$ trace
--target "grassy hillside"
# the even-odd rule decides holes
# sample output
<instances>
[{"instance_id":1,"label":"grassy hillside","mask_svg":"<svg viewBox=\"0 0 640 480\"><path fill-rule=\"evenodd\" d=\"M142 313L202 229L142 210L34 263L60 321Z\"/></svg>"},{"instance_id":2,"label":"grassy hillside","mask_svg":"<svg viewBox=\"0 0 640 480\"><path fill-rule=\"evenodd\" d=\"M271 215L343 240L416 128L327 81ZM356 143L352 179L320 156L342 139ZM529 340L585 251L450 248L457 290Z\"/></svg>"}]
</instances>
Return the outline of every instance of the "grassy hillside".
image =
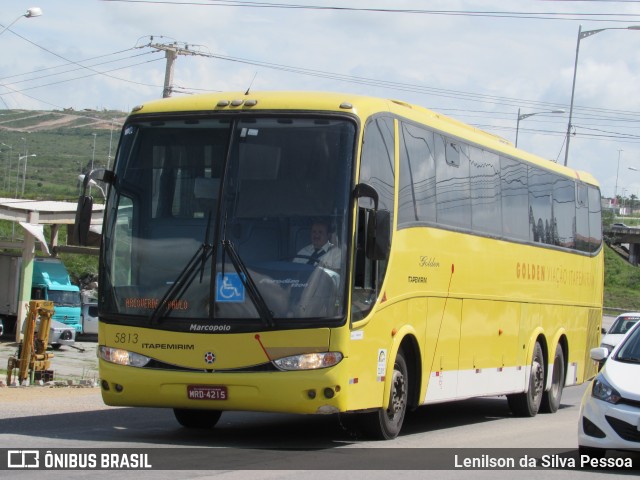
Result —
<instances>
[{"instance_id":1,"label":"grassy hillside","mask_svg":"<svg viewBox=\"0 0 640 480\"><path fill-rule=\"evenodd\" d=\"M47 112L43 111L3 110L0 119L0 196L56 200L76 200L78 191L78 175L89 170L92 164L96 167L106 166L113 158L117 144L120 128L126 115L122 112L110 111L85 111L81 112L67 111L59 111Z\"/></svg>"},{"instance_id":2,"label":"grassy hillside","mask_svg":"<svg viewBox=\"0 0 640 480\"><path fill-rule=\"evenodd\" d=\"M605 307L618 308L630 311L640 311L640 268L631 265L623 259L609 247L605 245L605 284L604 303Z\"/></svg>"}]
</instances>

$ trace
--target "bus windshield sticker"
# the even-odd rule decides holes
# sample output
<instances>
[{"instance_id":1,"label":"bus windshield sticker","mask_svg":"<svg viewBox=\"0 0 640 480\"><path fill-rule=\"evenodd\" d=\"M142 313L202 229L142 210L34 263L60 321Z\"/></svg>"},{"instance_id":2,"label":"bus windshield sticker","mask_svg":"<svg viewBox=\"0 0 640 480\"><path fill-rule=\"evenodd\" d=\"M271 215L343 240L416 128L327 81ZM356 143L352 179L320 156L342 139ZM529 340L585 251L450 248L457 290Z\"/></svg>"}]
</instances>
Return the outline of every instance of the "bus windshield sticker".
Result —
<instances>
[{"instance_id":1,"label":"bus windshield sticker","mask_svg":"<svg viewBox=\"0 0 640 480\"><path fill-rule=\"evenodd\" d=\"M216 302L239 303L243 303L245 300L245 287L238 273L234 273L218 273L216 277Z\"/></svg>"}]
</instances>

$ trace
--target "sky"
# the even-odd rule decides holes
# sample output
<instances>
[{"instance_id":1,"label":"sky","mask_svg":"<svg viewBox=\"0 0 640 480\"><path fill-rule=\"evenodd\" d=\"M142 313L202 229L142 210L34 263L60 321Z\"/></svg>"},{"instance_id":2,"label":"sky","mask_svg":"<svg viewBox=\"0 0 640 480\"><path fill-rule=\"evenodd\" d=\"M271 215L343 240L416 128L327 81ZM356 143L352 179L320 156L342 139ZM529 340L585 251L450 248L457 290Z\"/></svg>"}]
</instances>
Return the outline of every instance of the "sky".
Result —
<instances>
[{"instance_id":1,"label":"sky","mask_svg":"<svg viewBox=\"0 0 640 480\"><path fill-rule=\"evenodd\" d=\"M640 25L640 1L512 0L291 0L268 1L200 0L147 1L143 0L1 0L0 7L0 117L6 109L60 110L64 108L128 111L136 105L162 96L166 64L165 53L156 46L174 44L194 54L178 56L174 66L173 96L232 90L322 90L369 95L401 100L430 108L515 142L518 132L518 147L563 165L577 44L579 48L568 167L591 172L600 182L603 196L640 196L640 31L626 28ZM23 15L33 6L42 9L42 16L28 18ZM584 31L607 29L577 41L580 27ZM534 114L518 122L518 114Z\"/></svg>"}]
</instances>

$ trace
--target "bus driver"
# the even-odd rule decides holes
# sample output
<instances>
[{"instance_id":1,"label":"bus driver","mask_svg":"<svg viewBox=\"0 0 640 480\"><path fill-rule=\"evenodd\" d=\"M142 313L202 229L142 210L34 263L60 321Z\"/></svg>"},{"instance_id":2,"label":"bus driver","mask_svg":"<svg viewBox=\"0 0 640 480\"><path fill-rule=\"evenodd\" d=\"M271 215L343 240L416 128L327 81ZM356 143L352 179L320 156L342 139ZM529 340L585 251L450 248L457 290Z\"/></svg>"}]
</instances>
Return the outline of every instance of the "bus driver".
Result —
<instances>
[{"instance_id":1,"label":"bus driver","mask_svg":"<svg viewBox=\"0 0 640 480\"><path fill-rule=\"evenodd\" d=\"M294 258L293 261L297 263L306 263L312 265L316 265L336 271L340 271L341 255L340 249L330 241L329 237L330 233L330 225L328 221L322 220L317 220L312 224L311 233L311 243L300 250Z\"/></svg>"}]
</instances>

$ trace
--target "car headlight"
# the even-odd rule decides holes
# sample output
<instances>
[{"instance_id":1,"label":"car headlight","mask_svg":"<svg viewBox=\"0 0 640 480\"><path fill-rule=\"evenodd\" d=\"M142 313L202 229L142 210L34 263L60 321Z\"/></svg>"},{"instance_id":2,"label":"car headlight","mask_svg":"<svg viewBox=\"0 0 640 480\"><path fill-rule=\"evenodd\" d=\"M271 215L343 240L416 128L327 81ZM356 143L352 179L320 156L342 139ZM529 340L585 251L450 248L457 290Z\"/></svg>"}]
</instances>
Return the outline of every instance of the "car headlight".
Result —
<instances>
[{"instance_id":1,"label":"car headlight","mask_svg":"<svg viewBox=\"0 0 640 480\"><path fill-rule=\"evenodd\" d=\"M152 360L150 358L143 355L121 349L113 348L105 346L100 346L98 352L99 358L111 363L128 366L143 367Z\"/></svg>"},{"instance_id":2,"label":"car headlight","mask_svg":"<svg viewBox=\"0 0 640 480\"><path fill-rule=\"evenodd\" d=\"M602 375L598 375L594 380L591 393L594 398L613 404L617 404L621 399L620 393L616 390L606 381Z\"/></svg>"},{"instance_id":3,"label":"car headlight","mask_svg":"<svg viewBox=\"0 0 640 480\"><path fill-rule=\"evenodd\" d=\"M338 352L323 352L319 353L311 353L291 356L273 360L274 365L281 370L311 370L331 367L339 363L343 357L342 353Z\"/></svg>"}]
</instances>

